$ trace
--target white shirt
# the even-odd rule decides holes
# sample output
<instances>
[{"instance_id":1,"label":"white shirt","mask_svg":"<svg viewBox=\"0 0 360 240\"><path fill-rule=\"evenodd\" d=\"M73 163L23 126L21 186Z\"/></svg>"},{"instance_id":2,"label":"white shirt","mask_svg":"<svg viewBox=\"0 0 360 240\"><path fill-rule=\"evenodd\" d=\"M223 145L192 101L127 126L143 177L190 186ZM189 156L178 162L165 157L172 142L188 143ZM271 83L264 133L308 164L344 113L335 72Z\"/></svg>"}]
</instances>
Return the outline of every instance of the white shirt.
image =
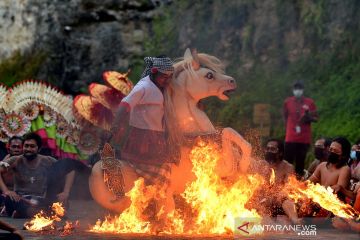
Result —
<instances>
[{"instance_id":1,"label":"white shirt","mask_svg":"<svg viewBox=\"0 0 360 240\"><path fill-rule=\"evenodd\" d=\"M164 98L162 93L158 87L150 80L149 76L146 76L137 83L129 94L122 101L130 105L130 125L137 128L144 129L159 131L164 131L163 119L164 115Z\"/></svg>"}]
</instances>

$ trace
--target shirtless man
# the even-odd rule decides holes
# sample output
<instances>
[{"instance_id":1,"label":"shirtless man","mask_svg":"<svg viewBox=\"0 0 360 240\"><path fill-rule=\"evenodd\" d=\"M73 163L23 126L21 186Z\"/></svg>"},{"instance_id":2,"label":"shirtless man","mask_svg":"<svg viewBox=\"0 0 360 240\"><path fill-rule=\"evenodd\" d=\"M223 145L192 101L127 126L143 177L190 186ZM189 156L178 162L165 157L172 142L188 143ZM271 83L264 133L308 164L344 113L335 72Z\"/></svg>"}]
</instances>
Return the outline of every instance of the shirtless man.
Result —
<instances>
[{"instance_id":1,"label":"shirtless man","mask_svg":"<svg viewBox=\"0 0 360 240\"><path fill-rule=\"evenodd\" d=\"M263 196L263 191L257 193L255 198L258 199L254 201L260 201L262 209L259 211L265 211L265 213L270 213L271 216L275 216L279 214L283 214L282 205L282 201L283 197L279 195L281 189L287 181L288 177L293 174L295 174L294 166L283 159L284 153L284 145L282 141L277 139L271 139L267 141L265 152L265 160L260 160L253 163L253 166L250 166L251 172L255 172L263 175L268 182L265 186L269 189L266 196ZM272 175L272 171L274 171L275 177L274 182L271 182Z\"/></svg>"},{"instance_id":2,"label":"shirtless man","mask_svg":"<svg viewBox=\"0 0 360 240\"><path fill-rule=\"evenodd\" d=\"M8 143L9 145L8 153L3 160L5 160L13 156L17 156L22 154L23 152L23 142L22 138L17 136L12 136L14 137L11 137Z\"/></svg>"},{"instance_id":3,"label":"shirtless man","mask_svg":"<svg viewBox=\"0 0 360 240\"><path fill-rule=\"evenodd\" d=\"M17 217L28 217L33 215L33 213L37 211L39 206L51 204L53 201L52 196L47 196L48 180L48 170L58 161L51 157L38 154L41 147L41 137L34 133L29 133L24 136L23 154L18 156L13 156L4 161L8 166L0 166L0 173L10 170L14 172L14 190L9 190L5 184L2 177L0 175L0 187L5 196L5 205L8 216ZM67 201L75 175L75 171L73 170L66 173L65 180L65 184L62 191L55 196L57 200L64 203Z\"/></svg>"},{"instance_id":4,"label":"shirtless man","mask_svg":"<svg viewBox=\"0 0 360 240\"><path fill-rule=\"evenodd\" d=\"M23 142L22 138L17 136L14 136L10 138L8 144L9 144L8 153L0 163L0 166L7 166L6 160L13 156L18 156L22 154L23 154ZM10 172L6 172L2 173L2 176L5 183L9 188L12 188L13 186L13 173L9 171Z\"/></svg>"},{"instance_id":5,"label":"shirtless man","mask_svg":"<svg viewBox=\"0 0 360 240\"><path fill-rule=\"evenodd\" d=\"M326 162L327 160L328 151L331 143L331 140L330 140L326 138L319 138L319 139L315 141L314 148L314 153L315 159L310 165L308 169L308 176L310 177L314 172L317 166L322 162Z\"/></svg>"},{"instance_id":6,"label":"shirtless man","mask_svg":"<svg viewBox=\"0 0 360 240\"><path fill-rule=\"evenodd\" d=\"M348 189L351 174L350 169L347 165L347 162L350 156L350 152L351 146L348 140L342 137L338 137L333 140L331 144L329 149L329 153L327 162L320 163L313 174L313 175L308 179L314 183L319 183L326 187L330 186L336 190L339 186L345 189Z\"/></svg>"},{"instance_id":7,"label":"shirtless man","mask_svg":"<svg viewBox=\"0 0 360 240\"><path fill-rule=\"evenodd\" d=\"M333 188L335 193L342 193L342 197L344 196L345 192L349 191L348 189L350 181L350 169L347 165L347 160L349 159L350 151L351 146L349 141L345 138L341 137L336 137L332 142L329 149L329 153L327 162L320 163L313 174L313 175L308 179L314 183L320 183L322 186L327 187L329 186ZM296 210L294 202L290 200L286 200L284 203L284 209L287 214L294 223L301 223L301 219L299 219Z\"/></svg>"}]
</instances>

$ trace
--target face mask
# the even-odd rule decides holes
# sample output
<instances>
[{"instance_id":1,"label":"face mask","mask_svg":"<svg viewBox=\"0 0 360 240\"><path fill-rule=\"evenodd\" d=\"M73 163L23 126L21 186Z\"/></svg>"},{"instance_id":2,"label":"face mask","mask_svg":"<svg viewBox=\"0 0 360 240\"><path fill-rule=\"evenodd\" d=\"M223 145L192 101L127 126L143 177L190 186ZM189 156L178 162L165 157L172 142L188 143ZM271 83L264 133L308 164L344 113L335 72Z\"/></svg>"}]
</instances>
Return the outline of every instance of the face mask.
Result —
<instances>
[{"instance_id":1,"label":"face mask","mask_svg":"<svg viewBox=\"0 0 360 240\"><path fill-rule=\"evenodd\" d=\"M314 152L315 158L319 160L322 160L324 158L325 154L324 155L324 150L323 148L315 147Z\"/></svg>"},{"instance_id":2,"label":"face mask","mask_svg":"<svg viewBox=\"0 0 360 240\"><path fill-rule=\"evenodd\" d=\"M277 153L267 152L265 152L265 159L268 163L272 164L270 163L275 163L277 160Z\"/></svg>"},{"instance_id":3,"label":"face mask","mask_svg":"<svg viewBox=\"0 0 360 240\"><path fill-rule=\"evenodd\" d=\"M301 89L294 89L293 92L294 96L298 98L302 96L303 94L303 90Z\"/></svg>"},{"instance_id":4,"label":"face mask","mask_svg":"<svg viewBox=\"0 0 360 240\"><path fill-rule=\"evenodd\" d=\"M328 158L328 162L334 164L335 164L339 163L340 159L340 155L336 154L337 153L330 152Z\"/></svg>"},{"instance_id":5,"label":"face mask","mask_svg":"<svg viewBox=\"0 0 360 240\"><path fill-rule=\"evenodd\" d=\"M352 149L350 156L350 158L354 160L357 159L357 152L353 150Z\"/></svg>"}]
</instances>

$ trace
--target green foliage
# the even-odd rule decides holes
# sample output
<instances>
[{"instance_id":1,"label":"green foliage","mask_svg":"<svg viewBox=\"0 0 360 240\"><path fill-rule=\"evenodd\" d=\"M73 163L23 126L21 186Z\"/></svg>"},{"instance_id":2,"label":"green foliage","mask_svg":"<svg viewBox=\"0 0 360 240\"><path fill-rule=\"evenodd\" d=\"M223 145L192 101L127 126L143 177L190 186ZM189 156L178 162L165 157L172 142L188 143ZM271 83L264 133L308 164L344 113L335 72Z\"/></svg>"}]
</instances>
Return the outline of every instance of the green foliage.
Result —
<instances>
[{"instance_id":1,"label":"green foliage","mask_svg":"<svg viewBox=\"0 0 360 240\"><path fill-rule=\"evenodd\" d=\"M165 9L165 14L155 20L153 26L153 33L145 44L146 54L153 54L166 53L172 56L181 56L185 47L178 44L181 31L190 31L195 34L185 34L191 47L195 47L209 53L221 52L224 38L220 35L227 35L228 26L232 27L241 33L241 38L239 42L231 42L229 47L233 50L233 54L226 56L229 66L227 73L237 79L239 88L234 96L227 102L222 102L215 98L205 99L206 112L216 125L230 126L241 132L245 132L247 128L255 127L252 122L253 106L257 103L270 103L271 123L271 136L281 138L285 135L282 114L282 105L285 98L292 95L291 86L295 79L303 79L305 83L305 95L314 99L320 115L319 122L313 124L313 137L343 135L353 142L360 137L360 112L357 108L360 102L360 57L359 26L355 22L340 35L336 40L330 39L328 33L331 10L327 0L312 1L276 0L276 14L279 21L279 35L297 28L302 31L304 39L304 46L309 52L293 62L287 62L288 49L280 47L275 51L266 49L266 55L271 60L283 58L287 65L278 65L262 61L254 51L254 33L257 27L249 18L257 5L251 1L229 1L226 7L215 1L195 2L190 6L189 1L176 1L169 9ZM253 61L253 67L246 72L240 71L239 66L243 60L238 57L239 50ZM355 1L349 1L346 7L357 6ZM231 35L239 32L230 32ZM285 40L279 37L280 42ZM190 23L190 29L186 24Z\"/></svg>"},{"instance_id":2,"label":"green foliage","mask_svg":"<svg viewBox=\"0 0 360 240\"><path fill-rule=\"evenodd\" d=\"M22 54L19 52L15 52L11 57L5 60L0 63L0 82L10 87L15 83L27 79L31 79L35 77L39 70L41 65L44 61L46 57L44 53L26 54Z\"/></svg>"},{"instance_id":3,"label":"green foliage","mask_svg":"<svg viewBox=\"0 0 360 240\"><path fill-rule=\"evenodd\" d=\"M321 38L323 37L326 25L324 23L326 19L326 15L325 11L326 9L325 5L329 3L328 2L323 0L320 0L316 1L300 1L301 3L301 17L301 21L304 25L309 34L311 34Z\"/></svg>"}]
</instances>

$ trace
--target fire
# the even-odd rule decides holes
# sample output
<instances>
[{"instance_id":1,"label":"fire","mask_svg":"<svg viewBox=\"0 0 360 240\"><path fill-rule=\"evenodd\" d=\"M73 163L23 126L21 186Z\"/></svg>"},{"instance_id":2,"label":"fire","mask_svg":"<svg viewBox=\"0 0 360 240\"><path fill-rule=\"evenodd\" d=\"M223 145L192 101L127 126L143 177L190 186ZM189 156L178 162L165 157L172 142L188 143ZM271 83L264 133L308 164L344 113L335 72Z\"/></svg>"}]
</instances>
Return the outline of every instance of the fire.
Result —
<instances>
[{"instance_id":1,"label":"fire","mask_svg":"<svg viewBox=\"0 0 360 240\"><path fill-rule=\"evenodd\" d=\"M25 223L24 226L26 230L37 232L47 230L55 230L56 228L56 222L60 222L62 217L65 215L65 210L62 205L62 203L57 202L52 204L52 210L53 214L51 216L47 216L42 210L33 217L30 221ZM63 228L63 234L69 234L70 232L74 227L74 225L70 222L66 221L66 225ZM75 225L79 225L77 221Z\"/></svg>"},{"instance_id":2,"label":"fire","mask_svg":"<svg viewBox=\"0 0 360 240\"><path fill-rule=\"evenodd\" d=\"M262 177L255 175L240 175L235 183L230 185L219 178L214 171L216 164L220 157L219 150L215 144L207 144L201 142L193 148L190 155L193 165L193 171L198 178L188 186L183 194L183 196L186 200L198 213L195 223L188 233L193 234L222 234L231 232L235 225L235 218L253 218L262 219L254 209L248 209L244 206L252 195L254 190L264 183Z\"/></svg>"},{"instance_id":3,"label":"fire","mask_svg":"<svg viewBox=\"0 0 360 240\"><path fill-rule=\"evenodd\" d=\"M150 233L150 221L143 221L142 213L147 205L151 197L155 195L155 190L156 190L154 186L149 186L145 187L143 179L142 177L135 182L135 186L126 194L131 200L132 203L130 207L125 210L120 216L114 217L107 216L103 222L99 220L97 221L95 226L92 227L90 231L97 232L123 233Z\"/></svg>"},{"instance_id":4,"label":"fire","mask_svg":"<svg viewBox=\"0 0 360 240\"><path fill-rule=\"evenodd\" d=\"M190 155L193 165L193 171L198 179L187 186L182 196L186 202L191 208L194 216L189 219L178 209L168 214L165 222L160 230L160 233L167 234L232 234L235 224L243 224L244 218L258 219L261 221L259 214L253 209L247 209L245 206L255 189L259 187L263 182L263 178L259 175L239 176L235 183L230 183L219 178L215 173L216 164L220 157L220 153L216 144L200 142L192 150ZM131 200L131 206L117 217L106 217L102 223L99 219L94 227L89 231L97 232L118 233L143 233L154 234L153 226L154 222L148 220L144 220L143 212L149 203L149 199L154 197L158 188L154 186L145 186L141 177L135 184L134 188L126 194ZM234 222L239 219L240 222Z\"/></svg>"},{"instance_id":5,"label":"fire","mask_svg":"<svg viewBox=\"0 0 360 240\"><path fill-rule=\"evenodd\" d=\"M269 181L270 185L273 185L275 182L275 172L273 168L271 168L271 175Z\"/></svg>"},{"instance_id":6,"label":"fire","mask_svg":"<svg viewBox=\"0 0 360 240\"><path fill-rule=\"evenodd\" d=\"M65 236L71 234L74 229L79 225L79 221L75 221L75 223L68 221L67 220L64 227L63 228L63 232L62 230L61 236Z\"/></svg>"},{"instance_id":7,"label":"fire","mask_svg":"<svg viewBox=\"0 0 360 240\"><path fill-rule=\"evenodd\" d=\"M50 217L45 216L45 213L41 210L40 212L36 214L30 222L26 222L24 225L24 226L27 230L34 231L34 232L41 231L47 228L52 229L54 229L53 223L54 221L54 219Z\"/></svg>"},{"instance_id":8,"label":"fire","mask_svg":"<svg viewBox=\"0 0 360 240\"><path fill-rule=\"evenodd\" d=\"M325 187L319 184L315 184L309 181L301 182L297 181L293 175L289 180L285 188L285 190L290 198L296 202L300 199L310 199L314 202L319 204L323 208L331 212L335 215L343 218L352 219L357 217L360 215L349 205L344 203L338 199L337 195L333 193L333 189L330 187Z\"/></svg>"}]
</instances>

